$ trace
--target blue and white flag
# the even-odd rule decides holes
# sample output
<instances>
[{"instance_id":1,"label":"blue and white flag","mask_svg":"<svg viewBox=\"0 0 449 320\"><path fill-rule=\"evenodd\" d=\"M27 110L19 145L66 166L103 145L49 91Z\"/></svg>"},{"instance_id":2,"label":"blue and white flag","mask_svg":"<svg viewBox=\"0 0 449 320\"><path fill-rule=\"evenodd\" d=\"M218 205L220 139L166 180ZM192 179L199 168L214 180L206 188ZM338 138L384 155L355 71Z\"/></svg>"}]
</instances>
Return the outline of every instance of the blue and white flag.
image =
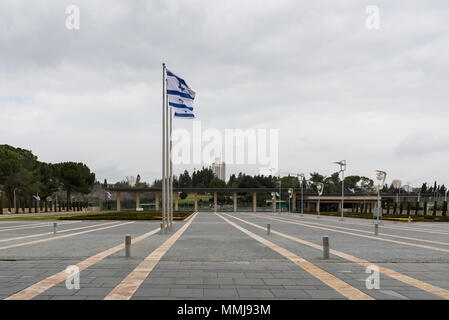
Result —
<instances>
[{"instance_id":1,"label":"blue and white flag","mask_svg":"<svg viewBox=\"0 0 449 320\"><path fill-rule=\"evenodd\" d=\"M173 73L167 69L166 73L167 77L167 88L168 102L170 107L174 109L174 117L185 118L194 118L195 116L193 112L193 102L195 98L195 93L187 84L183 79L177 76Z\"/></svg>"},{"instance_id":2,"label":"blue and white flag","mask_svg":"<svg viewBox=\"0 0 449 320\"><path fill-rule=\"evenodd\" d=\"M108 199L111 199L112 197L111 193L107 191L106 190L106 195Z\"/></svg>"},{"instance_id":3,"label":"blue and white flag","mask_svg":"<svg viewBox=\"0 0 449 320\"><path fill-rule=\"evenodd\" d=\"M40 201L41 200L39 196L37 195L33 195L33 198L38 201Z\"/></svg>"},{"instance_id":4,"label":"blue and white flag","mask_svg":"<svg viewBox=\"0 0 449 320\"><path fill-rule=\"evenodd\" d=\"M276 197L280 197L280 195L277 191L276 193Z\"/></svg>"}]
</instances>

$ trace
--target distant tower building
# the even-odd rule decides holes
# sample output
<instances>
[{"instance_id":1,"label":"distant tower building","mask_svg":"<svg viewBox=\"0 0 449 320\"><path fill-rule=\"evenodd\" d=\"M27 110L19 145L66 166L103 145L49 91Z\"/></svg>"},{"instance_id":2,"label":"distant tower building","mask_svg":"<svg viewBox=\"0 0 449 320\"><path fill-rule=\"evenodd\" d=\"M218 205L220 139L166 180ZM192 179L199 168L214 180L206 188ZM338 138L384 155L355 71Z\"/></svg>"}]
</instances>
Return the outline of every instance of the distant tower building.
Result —
<instances>
[{"instance_id":1,"label":"distant tower building","mask_svg":"<svg viewBox=\"0 0 449 320\"><path fill-rule=\"evenodd\" d=\"M215 176L219 179L226 181L226 166L224 162L220 162L218 157L212 165L211 168Z\"/></svg>"}]
</instances>

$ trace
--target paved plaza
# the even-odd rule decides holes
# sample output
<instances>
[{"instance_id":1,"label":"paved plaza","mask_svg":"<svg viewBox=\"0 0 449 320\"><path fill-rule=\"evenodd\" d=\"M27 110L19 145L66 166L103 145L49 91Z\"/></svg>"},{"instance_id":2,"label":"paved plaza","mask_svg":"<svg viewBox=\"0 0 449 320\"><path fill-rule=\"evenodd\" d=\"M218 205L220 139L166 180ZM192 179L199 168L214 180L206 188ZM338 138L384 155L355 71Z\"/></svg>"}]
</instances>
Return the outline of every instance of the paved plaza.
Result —
<instances>
[{"instance_id":1,"label":"paved plaza","mask_svg":"<svg viewBox=\"0 0 449 320\"><path fill-rule=\"evenodd\" d=\"M335 217L280 213L252 213L200 212L181 222L175 222L171 231L162 234L159 221L58 221L57 234L53 234L53 221L16 221L0 219L0 299L21 300L96 299L100 300L153 299L364 299L449 299L449 223L415 223L383 221L376 237L372 220L347 218L342 221ZM80 269L79 288L67 289L65 268L74 264ZM367 278L373 275L373 266L379 270L379 288L367 288ZM328 236L330 243L330 259L323 259L322 236ZM127 233L132 236L131 257L125 258L124 240ZM272 231L267 235L267 223Z\"/></svg>"}]
</instances>

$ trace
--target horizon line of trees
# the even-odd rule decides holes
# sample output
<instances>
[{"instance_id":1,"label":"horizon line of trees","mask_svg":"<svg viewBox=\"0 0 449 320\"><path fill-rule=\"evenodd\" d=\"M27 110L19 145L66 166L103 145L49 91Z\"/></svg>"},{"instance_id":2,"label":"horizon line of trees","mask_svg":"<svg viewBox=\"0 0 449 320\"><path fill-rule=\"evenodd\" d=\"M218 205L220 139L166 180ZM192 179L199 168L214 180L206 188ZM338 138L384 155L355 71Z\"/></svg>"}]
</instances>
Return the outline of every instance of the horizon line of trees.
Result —
<instances>
[{"instance_id":1,"label":"horizon line of trees","mask_svg":"<svg viewBox=\"0 0 449 320\"><path fill-rule=\"evenodd\" d=\"M67 202L71 202L71 197L72 193L88 194L92 189L95 182L95 174L84 164L80 162L64 162L53 164L38 161L38 157L33 154L32 151L4 144L0 146L0 192L4 193L12 204L15 197L30 198L33 196L38 196L43 200L54 195L61 190L66 192Z\"/></svg>"}]
</instances>

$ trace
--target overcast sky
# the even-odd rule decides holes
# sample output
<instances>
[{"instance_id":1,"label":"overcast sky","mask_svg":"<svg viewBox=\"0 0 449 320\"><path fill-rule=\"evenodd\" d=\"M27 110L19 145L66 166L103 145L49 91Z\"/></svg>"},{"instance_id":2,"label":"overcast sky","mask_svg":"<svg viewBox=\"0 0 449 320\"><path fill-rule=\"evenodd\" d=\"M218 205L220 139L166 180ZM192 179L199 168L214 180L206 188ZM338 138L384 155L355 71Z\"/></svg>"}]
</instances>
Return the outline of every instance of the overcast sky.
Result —
<instances>
[{"instance_id":1,"label":"overcast sky","mask_svg":"<svg viewBox=\"0 0 449 320\"><path fill-rule=\"evenodd\" d=\"M105 178L112 182L140 173L144 181L152 181L161 174L161 63L166 62L169 69L182 76L196 93L196 115L203 128L232 129L262 128L279 130L279 164L281 172L320 172L329 175L338 168L332 161L348 160L347 175L363 175L373 178L375 168L388 171L388 180L397 179L419 185L424 181L449 184L449 67L449 4L447 0L367 1L358 0L300 1L271 0L183 1L149 0L43 1L1 0L0 5L0 143L30 149L44 162L78 161L86 163L101 181ZM80 8L80 30L66 29L66 7L72 3ZM366 27L367 5L379 6L380 28L371 30ZM242 170L252 174L258 173L258 166L229 166L228 174ZM191 128L192 122L175 120L175 127ZM201 165L175 166L175 172Z\"/></svg>"}]
</instances>

